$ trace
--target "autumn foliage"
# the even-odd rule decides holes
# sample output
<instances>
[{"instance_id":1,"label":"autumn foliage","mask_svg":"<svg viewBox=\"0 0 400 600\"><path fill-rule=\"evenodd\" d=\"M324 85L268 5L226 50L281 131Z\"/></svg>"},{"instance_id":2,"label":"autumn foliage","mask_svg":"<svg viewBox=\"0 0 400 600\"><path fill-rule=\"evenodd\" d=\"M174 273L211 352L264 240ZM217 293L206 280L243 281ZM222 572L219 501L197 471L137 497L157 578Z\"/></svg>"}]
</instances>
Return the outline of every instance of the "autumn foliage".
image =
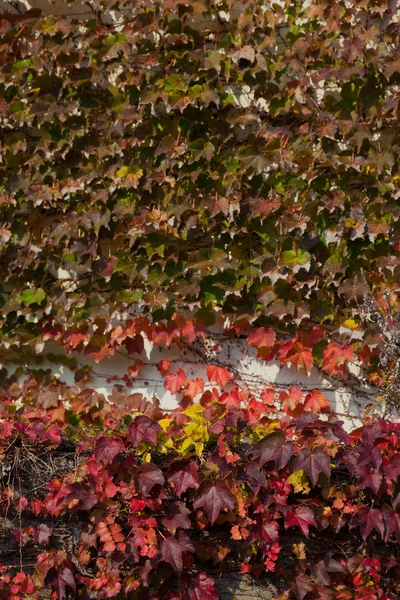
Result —
<instances>
[{"instance_id":1,"label":"autumn foliage","mask_svg":"<svg viewBox=\"0 0 400 600\"><path fill-rule=\"evenodd\" d=\"M2 527L0 550L0 599L217 600L219 575L232 570L276 585L280 600L394 600L400 596L400 429L395 420L364 415L360 429L347 432L321 389L302 389L299 385L246 387L236 366L222 359L219 344L209 338L210 327L218 326L225 337L262 361L308 375L317 369L330 381L373 384L382 399L395 380L398 292L400 276L399 195L399 17L395 3L376 0L291 2L182 0L89 0L90 17L70 17L44 16L38 9L0 14L0 361L0 511ZM148 366L148 346L160 349L156 365L165 390L176 397L176 410L165 411L134 389ZM131 362L121 380L111 373L107 382L114 385L108 398L91 387L97 363L120 354ZM49 365L70 369L75 376L71 387L50 372ZM165 350L173 348L180 358L170 361ZM188 363L197 365L199 373L189 374Z\"/></svg>"}]
</instances>

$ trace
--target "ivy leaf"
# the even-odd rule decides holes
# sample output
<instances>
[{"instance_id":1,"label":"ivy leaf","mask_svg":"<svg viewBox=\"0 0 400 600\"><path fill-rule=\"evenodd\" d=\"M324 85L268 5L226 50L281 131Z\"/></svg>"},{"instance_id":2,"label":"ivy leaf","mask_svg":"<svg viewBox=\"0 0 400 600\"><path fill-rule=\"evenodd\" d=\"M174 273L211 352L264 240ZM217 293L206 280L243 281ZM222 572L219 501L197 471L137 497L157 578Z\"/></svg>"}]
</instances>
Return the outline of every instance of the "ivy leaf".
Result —
<instances>
[{"instance_id":1,"label":"ivy leaf","mask_svg":"<svg viewBox=\"0 0 400 600\"><path fill-rule=\"evenodd\" d=\"M364 508L360 508L356 514L351 520L349 525L350 529L359 526L363 540L365 541L370 533L374 529L380 534L383 540L385 533L385 528L383 520L382 511L378 509L370 509L366 507Z\"/></svg>"},{"instance_id":2,"label":"ivy leaf","mask_svg":"<svg viewBox=\"0 0 400 600\"><path fill-rule=\"evenodd\" d=\"M387 510L382 513L385 529L383 539L384 542L387 543L392 533L394 533L396 537L398 542L400 542L400 515L392 510Z\"/></svg>"},{"instance_id":3,"label":"ivy leaf","mask_svg":"<svg viewBox=\"0 0 400 600\"><path fill-rule=\"evenodd\" d=\"M277 470L282 469L289 461L293 454L293 442L287 440L284 434L280 432L276 432L263 439L251 450L251 454L254 454L259 457L259 465L262 466L267 462L274 461Z\"/></svg>"},{"instance_id":4,"label":"ivy leaf","mask_svg":"<svg viewBox=\"0 0 400 600\"><path fill-rule=\"evenodd\" d=\"M188 517L190 511L183 502L175 502L169 504L168 509L168 515L162 519L163 526L164 525L172 535L175 535L176 529L179 528L186 529L190 529L191 523Z\"/></svg>"},{"instance_id":5,"label":"ivy leaf","mask_svg":"<svg viewBox=\"0 0 400 600\"><path fill-rule=\"evenodd\" d=\"M387 464L383 467L385 475L387 475L391 480L395 482L398 478L400 474L400 453L397 453L392 456Z\"/></svg>"},{"instance_id":6,"label":"ivy leaf","mask_svg":"<svg viewBox=\"0 0 400 600\"><path fill-rule=\"evenodd\" d=\"M67 487L69 492L64 499L64 504L67 505L73 500L79 500L77 507L82 510L89 510L97 504L98 500L98 496L94 492L93 488L86 483L82 483L76 482Z\"/></svg>"},{"instance_id":7,"label":"ivy leaf","mask_svg":"<svg viewBox=\"0 0 400 600\"><path fill-rule=\"evenodd\" d=\"M198 467L194 461L189 461L179 460L173 462L166 475L168 482L174 486L175 491L179 497L189 489L197 490L199 486L198 473Z\"/></svg>"},{"instance_id":8,"label":"ivy leaf","mask_svg":"<svg viewBox=\"0 0 400 600\"><path fill-rule=\"evenodd\" d=\"M299 249L295 252L291 250L284 251L281 256L281 263L286 266L292 269L294 273L298 272L302 268L309 270L311 263L311 255L307 251L303 251Z\"/></svg>"},{"instance_id":9,"label":"ivy leaf","mask_svg":"<svg viewBox=\"0 0 400 600\"><path fill-rule=\"evenodd\" d=\"M276 335L274 331L270 328L266 331L264 327L260 327L251 333L248 337L246 343L248 345L253 346L257 349L261 347L272 347L275 343L276 339Z\"/></svg>"},{"instance_id":10,"label":"ivy leaf","mask_svg":"<svg viewBox=\"0 0 400 600\"><path fill-rule=\"evenodd\" d=\"M30 288L32 289L27 289L22 292L21 293L18 298L19 303L28 306L32 304L40 304L45 299L46 295L43 289L39 288Z\"/></svg>"},{"instance_id":11,"label":"ivy leaf","mask_svg":"<svg viewBox=\"0 0 400 600\"><path fill-rule=\"evenodd\" d=\"M298 600L303 600L307 593L315 590L309 578L305 574L301 573L295 577L295 588Z\"/></svg>"},{"instance_id":12,"label":"ivy leaf","mask_svg":"<svg viewBox=\"0 0 400 600\"><path fill-rule=\"evenodd\" d=\"M64 598L66 594L66 588L67 586L76 592L76 585L74 576L72 572L69 568L65 568L58 570L51 568L46 575L45 584L50 586L54 588L57 595L60 600Z\"/></svg>"},{"instance_id":13,"label":"ivy leaf","mask_svg":"<svg viewBox=\"0 0 400 600\"><path fill-rule=\"evenodd\" d=\"M169 390L172 394L176 394L182 387L186 385L187 381L186 374L183 369L179 368L176 374L169 374L166 378L164 383L164 387L168 392Z\"/></svg>"},{"instance_id":14,"label":"ivy leaf","mask_svg":"<svg viewBox=\"0 0 400 600\"><path fill-rule=\"evenodd\" d=\"M120 440L108 435L104 435L97 440L95 450L95 455L97 460L107 463L111 463L118 454L124 450L124 445L121 440Z\"/></svg>"},{"instance_id":15,"label":"ivy leaf","mask_svg":"<svg viewBox=\"0 0 400 600\"><path fill-rule=\"evenodd\" d=\"M356 472L358 476L362 477L362 481L358 484L357 489L364 489L368 486L374 493L378 493L381 486L383 480L383 476L379 469L375 469L369 464L365 464L367 465L358 466Z\"/></svg>"},{"instance_id":16,"label":"ivy leaf","mask_svg":"<svg viewBox=\"0 0 400 600\"><path fill-rule=\"evenodd\" d=\"M322 369L326 371L331 376L335 374L342 374L343 376L346 362L354 362L354 348L348 344L341 346L336 343L330 343L323 352L323 358Z\"/></svg>"},{"instance_id":17,"label":"ivy leaf","mask_svg":"<svg viewBox=\"0 0 400 600\"><path fill-rule=\"evenodd\" d=\"M155 446L157 445L157 433L163 429L157 422L150 418L144 415L139 415L141 416L136 417L133 423L129 426L128 431L129 438L136 447L140 442L144 440L150 443Z\"/></svg>"},{"instance_id":18,"label":"ivy leaf","mask_svg":"<svg viewBox=\"0 0 400 600\"><path fill-rule=\"evenodd\" d=\"M214 365L209 365L206 370L209 381L214 382L223 387L230 381L233 379L232 373L223 367L218 367Z\"/></svg>"},{"instance_id":19,"label":"ivy leaf","mask_svg":"<svg viewBox=\"0 0 400 600\"><path fill-rule=\"evenodd\" d=\"M313 414L317 414L326 412L330 410L330 403L322 392L318 390L314 390L306 395L304 405L304 410L310 410Z\"/></svg>"},{"instance_id":20,"label":"ivy leaf","mask_svg":"<svg viewBox=\"0 0 400 600\"><path fill-rule=\"evenodd\" d=\"M327 453L317 446L312 453L308 448L302 449L297 455L294 468L294 472L300 470L305 471L314 486L317 484L320 472L325 473L329 481L331 472L330 458Z\"/></svg>"},{"instance_id":21,"label":"ivy leaf","mask_svg":"<svg viewBox=\"0 0 400 600\"><path fill-rule=\"evenodd\" d=\"M186 579L185 584L185 597L189 600L218 600L219 596L214 586L214 580L205 573L198 573Z\"/></svg>"},{"instance_id":22,"label":"ivy leaf","mask_svg":"<svg viewBox=\"0 0 400 600\"><path fill-rule=\"evenodd\" d=\"M196 494L193 504L195 508L204 508L209 519L212 525L219 515L222 508L226 508L229 510L233 510L234 506L234 501L233 496L229 489L223 480L219 479L213 481L206 479L201 484Z\"/></svg>"},{"instance_id":23,"label":"ivy leaf","mask_svg":"<svg viewBox=\"0 0 400 600\"><path fill-rule=\"evenodd\" d=\"M173 536L168 536L162 540L160 547L161 559L169 563L176 572L179 573L181 572L183 567L182 550L177 540Z\"/></svg>"},{"instance_id":24,"label":"ivy leaf","mask_svg":"<svg viewBox=\"0 0 400 600\"><path fill-rule=\"evenodd\" d=\"M149 463L143 463L141 466L141 472L138 478L142 493L143 493L146 497L155 485L164 485L164 477L160 469L156 465Z\"/></svg>"},{"instance_id":25,"label":"ivy leaf","mask_svg":"<svg viewBox=\"0 0 400 600\"><path fill-rule=\"evenodd\" d=\"M287 512L285 516L285 528L287 529L293 526L299 527L305 537L308 537L309 533L309 528L312 524L312 526L317 527L313 511L309 507L305 506L297 506L294 512Z\"/></svg>"}]
</instances>

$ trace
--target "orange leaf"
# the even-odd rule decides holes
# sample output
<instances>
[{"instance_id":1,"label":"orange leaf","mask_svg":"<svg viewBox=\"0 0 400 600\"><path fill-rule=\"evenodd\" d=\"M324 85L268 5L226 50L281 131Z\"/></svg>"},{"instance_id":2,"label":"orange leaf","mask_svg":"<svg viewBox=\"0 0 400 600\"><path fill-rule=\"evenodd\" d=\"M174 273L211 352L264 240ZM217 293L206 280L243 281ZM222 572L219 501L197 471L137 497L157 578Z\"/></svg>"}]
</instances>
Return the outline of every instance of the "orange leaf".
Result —
<instances>
[{"instance_id":1,"label":"orange leaf","mask_svg":"<svg viewBox=\"0 0 400 600\"><path fill-rule=\"evenodd\" d=\"M338 374L344 375L345 363L348 362L353 362L354 358L354 348L349 344L345 344L343 347L336 343L330 343L323 353L323 362L322 367L329 375Z\"/></svg>"},{"instance_id":2,"label":"orange leaf","mask_svg":"<svg viewBox=\"0 0 400 600\"><path fill-rule=\"evenodd\" d=\"M304 406L305 410L310 410L312 413L317 414L320 412L325 412L330 410L330 404L326 397L325 397L323 393L318 390L314 390L306 396Z\"/></svg>"},{"instance_id":3,"label":"orange leaf","mask_svg":"<svg viewBox=\"0 0 400 600\"><path fill-rule=\"evenodd\" d=\"M264 327L260 327L251 333L247 339L246 344L253 346L257 349L261 347L270 347L274 345L276 339L276 335L274 331L270 328L266 331Z\"/></svg>"},{"instance_id":4,"label":"orange leaf","mask_svg":"<svg viewBox=\"0 0 400 600\"><path fill-rule=\"evenodd\" d=\"M207 366L207 375L209 380L218 384L222 387L226 385L230 381L233 379L233 375L228 370L223 367L218 367L214 365Z\"/></svg>"}]
</instances>

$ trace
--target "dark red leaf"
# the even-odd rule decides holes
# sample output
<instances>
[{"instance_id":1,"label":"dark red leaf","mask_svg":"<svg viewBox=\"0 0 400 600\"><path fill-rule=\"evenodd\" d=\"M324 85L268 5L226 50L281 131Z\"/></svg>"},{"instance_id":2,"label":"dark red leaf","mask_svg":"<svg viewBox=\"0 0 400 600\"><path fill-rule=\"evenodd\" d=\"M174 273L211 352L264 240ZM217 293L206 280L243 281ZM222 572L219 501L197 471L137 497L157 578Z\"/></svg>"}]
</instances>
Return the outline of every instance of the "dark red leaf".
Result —
<instances>
[{"instance_id":1,"label":"dark red leaf","mask_svg":"<svg viewBox=\"0 0 400 600\"><path fill-rule=\"evenodd\" d=\"M162 559L170 564L176 572L180 573L183 567L182 550L177 540L173 536L168 536L162 540L160 547L161 557Z\"/></svg>"},{"instance_id":2,"label":"dark red leaf","mask_svg":"<svg viewBox=\"0 0 400 600\"><path fill-rule=\"evenodd\" d=\"M149 463L143 463L141 466L141 472L138 478L140 483L141 491L146 497L155 485L164 485L164 479L163 475L161 471L156 465Z\"/></svg>"},{"instance_id":3,"label":"dark red leaf","mask_svg":"<svg viewBox=\"0 0 400 600\"><path fill-rule=\"evenodd\" d=\"M278 470L284 467L288 462L293 454L293 443L287 439L283 433L277 432L271 434L260 442L252 449L251 453L260 457L259 464L261 466L270 461L274 461L275 465Z\"/></svg>"},{"instance_id":4,"label":"dark red leaf","mask_svg":"<svg viewBox=\"0 0 400 600\"><path fill-rule=\"evenodd\" d=\"M359 526L363 540L365 541L370 533L374 528L384 539L385 531L382 514L381 510L377 509L370 509L365 507L358 510L356 514L352 519L349 525L350 529Z\"/></svg>"},{"instance_id":5,"label":"dark red leaf","mask_svg":"<svg viewBox=\"0 0 400 600\"><path fill-rule=\"evenodd\" d=\"M128 431L129 437L134 445L138 445L142 441L144 440L154 445L157 445L157 435L158 431L162 430L161 426L155 421L146 416L142 415L135 418L133 423L129 426Z\"/></svg>"},{"instance_id":6,"label":"dark red leaf","mask_svg":"<svg viewBox=\"0 0 400 600\"><path fill-rule=\"evenodd\" d=\"M320 472L325 473L329 481L331 473L330 459L328 454L320 448L318 447L312 452L307 448L302 449L297 455L295 465L293 471L304 470L312 482L313 486L317 484Z\"/></svg>"},{"instance_id":7,"label":"dark red leaf","mask_svg":"<svg viewBox=\"0 0 400 600\"><path fill-rule=\"evenodd\" d=\"M162 519L162 523L168 530L172 535L175 535L176 529L179 528L188 529L192 526L188 516L190 512L183 502L174 502L169 504L168 509L168 515Z\"/></svg>"},{"instance_id":8,"label":"dark red leaf","mask_svg":"<svg viewBox=\"0 0 400 600\"><path fill-rule=\"evenodd\" d=\"M308 592L312 592L314 588L313 587L309 578L305 574L301 573L302 574L297 575L295 579L295 588L298 600L302 600Z\"/></svg>"},{"instance_id":9,"label":"dark red leaf","mask_svg":"<svg viewBox=\"0 0 400 600\"><path fill-rule=\"evenodd\" d=\"M392 510L387 510L382 513L384 522L385 528L383 539L384 542L387 543L392 533L394 533L396 537L398 542L400 542L400 515Z\"/></svg>"},{"instance_id":10,"label":"dark red leaf","mask_svg":"<svg viewBox=\"0 0 400 600\"><path fill-rule=\"evenodd\" d=\"M108 435L104 435L97 440L95 450L95 455L97 460L107 463L111 463L116 456L124 449L124 445L121 440L120 440Z\"/></svg>"},{"instance_id":11,"label":"dark red leaf","mask_svg":"<svg viewBox=\"0 0 400 600\"><path fill-rule=\"evenodd\" d=\"M219 597L214 586L214 580L205 573L198 573L185 579L185 600L218 600Z\"/></svg>"},{"instance_id":12,"label":"dark red leaf","mask_svg":"<svg viewBox=\"0 0 400 600\"><path fill-rule=\"evenodd\" d=\"M299 527L304 535L308 537L310 525L317 527L313 511L309 507L303 506L297 506L294 512L287 512L285 516L285 528L287 529L290 527L295 526Z\"/></svg>"},{"instance_id":13,"label":"dark red leaf","mask_svg":"<svg viewBox=\"0 0 400 600\"><path fill-rule=\"evenodd\" d=\"M219 479L213 481L206 479L201 483L194 500L194 508L204 508L212 525L219 515L222 508L226 508L233 511L234 505L233 495L223 480Z\"/></svg>"},{"instance_id":14,"label":"dark red leaf","mask_svg":"<svg viewBox=\"0 0 400 600\"><path fill-rule=\"evenodd\" d=\"M189 489L197 490L199 486L198 473L198 468L195 462L188 462L183 460L179 460L172 463L172 464L166 475L168 482L174 486L175 492L179 497Z\"/></svg>"}]
</instances>

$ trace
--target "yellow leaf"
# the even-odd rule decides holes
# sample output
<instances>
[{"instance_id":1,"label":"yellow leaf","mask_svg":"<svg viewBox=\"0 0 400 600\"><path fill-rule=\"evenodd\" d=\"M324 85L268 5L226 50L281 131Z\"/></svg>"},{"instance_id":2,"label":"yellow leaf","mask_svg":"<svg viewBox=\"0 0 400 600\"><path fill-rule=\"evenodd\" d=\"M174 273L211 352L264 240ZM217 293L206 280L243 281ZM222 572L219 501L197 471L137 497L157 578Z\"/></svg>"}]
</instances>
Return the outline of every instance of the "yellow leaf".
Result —
<instances>
[{"instance_id":1,"label":"yellow leaf","mask_svg":"<svg viewBox=\"0 0 400 600\"><path fill-rule=\"evenodd\" d=\"M172 423L173 419L163 419L157 422L161 426L164 431L166 431L170 425Z\"/></svg>"},{"instance_id":2,"label":"yellow leaf","mask_svg":"<svg viewBox=\"0 0 400 600\"><path fill-rule=\"evenodd\" d=\"M194 404L184 411L181 412L193 419L197 419L201 416L203 419L202 415L204 408L199 404Z\"/></svg>"},{"instance_id":3,"label":"yellow leaf","mask_svg":"<svg viewBox=\"0 0 400 600\"><path fill-rule=\"evenodd\" d=\"M127 166L123 166L116 172L116 176L122 178L122 177L126 177L129 171L129 167Z\"/></svg>"},{"instance_id":4,"label":"yellow leaf","mask_svg":"<svg viewBox=\"0 0 400 600\"><path fill-rule=\"evenodd\" d=\"M286 483L292 485L295 493L301 493L305 494L310 492L310 488L309 481L304 470L298 470L291 475L287 478Z\"/></svg>"}]
</instances>

